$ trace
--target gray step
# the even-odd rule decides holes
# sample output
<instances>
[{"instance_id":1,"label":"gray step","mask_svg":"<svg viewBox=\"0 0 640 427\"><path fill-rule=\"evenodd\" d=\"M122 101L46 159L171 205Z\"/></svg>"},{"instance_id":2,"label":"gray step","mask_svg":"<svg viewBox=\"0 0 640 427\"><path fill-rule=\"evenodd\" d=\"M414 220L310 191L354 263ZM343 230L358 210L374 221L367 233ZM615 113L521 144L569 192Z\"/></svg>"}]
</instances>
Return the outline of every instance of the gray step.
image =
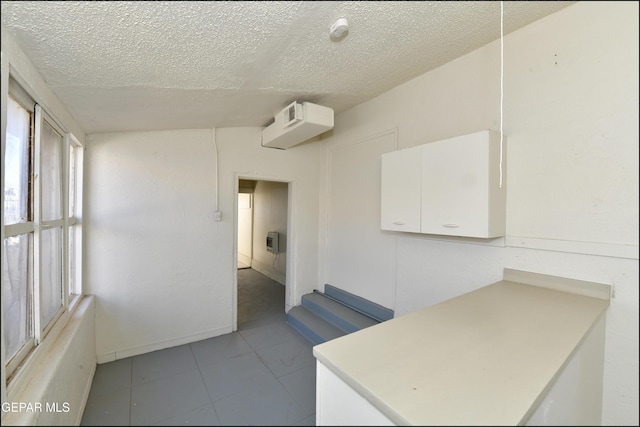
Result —
<instances>
[{"instance_id":1,"label":"gray step","mask_svg":"<svg viewBox=\"0 0 640 427\"><path fill-rule=\"evenodd\" d=\"M307 294L302 296L302 305L312 312L335 326L348 333L355 332L359 330L380 323L368 316L354 310L318 292Z\"/></svg>"},{"instance_id":2,"label":"gray step","mask_svg":"<svg viewBox=\"0 0 640 427\"><path fill-rule=\"evenodd\" d=\"M320 344L347 334L346 332L329 323L312 312L302 305L298 305L290 309L287 315L287 322L309 340L315 344Z\"/></svg>"},{"instance_id":3,"label":"gray step","mask_svg":"<svg viewBox=\"0 0 640 427\"><path fill-rule=\"evenodd\" d=\"M324 295L352 308L380 322L393 319L394 315L394 311L383 306L341 289L335 287L329 284L325 284Z\"/></svg>"}]
</instances>

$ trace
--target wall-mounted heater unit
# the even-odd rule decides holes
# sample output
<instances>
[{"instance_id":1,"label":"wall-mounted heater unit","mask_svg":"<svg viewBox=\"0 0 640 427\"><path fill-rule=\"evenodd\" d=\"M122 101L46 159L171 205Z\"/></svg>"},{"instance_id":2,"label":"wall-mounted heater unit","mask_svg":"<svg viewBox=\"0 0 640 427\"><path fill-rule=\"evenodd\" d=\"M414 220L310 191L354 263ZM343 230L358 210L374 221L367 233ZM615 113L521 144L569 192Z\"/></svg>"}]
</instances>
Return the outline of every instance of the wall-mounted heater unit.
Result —
<instances>
[{"instance_id":1,"label":"wall-mounted heater unit","mask_svg":"<svg viewBox=\"0 0 640 427\"><path fill-rule=\"evenodd\" d=\"M277 232L268 232L266 240L266 249L267 251L275 254L279 253L279 233Z\"/></svg>"},{"instance_id":2,"label":"wall-mounted heater unit","mask_svg":"<svg viewBox=\"0 0 640 427\"><path fill-rule=\"evenodd\" d=\"M301 143L333 128L334 124L334 114L333 109L308 102L293 102L278 113L276 114L274 122L262 130L262 146L271 148L286 149Z\"/></svg>"}]
</instances>

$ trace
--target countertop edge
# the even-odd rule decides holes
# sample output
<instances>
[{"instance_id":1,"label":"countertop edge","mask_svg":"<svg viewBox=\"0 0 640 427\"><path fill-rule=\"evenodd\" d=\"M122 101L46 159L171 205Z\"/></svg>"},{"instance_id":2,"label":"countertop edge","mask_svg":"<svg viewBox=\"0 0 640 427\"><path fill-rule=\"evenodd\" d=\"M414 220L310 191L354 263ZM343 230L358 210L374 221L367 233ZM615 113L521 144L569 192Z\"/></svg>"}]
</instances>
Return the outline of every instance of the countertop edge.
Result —
<instances>
[{"instance_id":1,"label":"countertop edge","mask_svg":"<svg viewBox=\"0 0 640 427\"><path fill-rule=\"evenodd\" d=\"M591 298L606 300L601 312L595 316L580 339L564 359L550 378L547 385L531 403L527 410L523 413L519 420L512 420L519 425L528 419L566 366L599 320L604 316L609 305L611 286L603 284L543 275L542 274L505 269L505 278L501 281L494 283L505 282L510 282L522 285L528 285ZM319 362L323 363L330 371L336 375L370 403L390 420L398 425L413 425L408 419L404 417L388 403L337 365L319 349L313 347L313 354ZM465 295L461 295L454 298L459 298Z\"/></svg>"}]
</instances>

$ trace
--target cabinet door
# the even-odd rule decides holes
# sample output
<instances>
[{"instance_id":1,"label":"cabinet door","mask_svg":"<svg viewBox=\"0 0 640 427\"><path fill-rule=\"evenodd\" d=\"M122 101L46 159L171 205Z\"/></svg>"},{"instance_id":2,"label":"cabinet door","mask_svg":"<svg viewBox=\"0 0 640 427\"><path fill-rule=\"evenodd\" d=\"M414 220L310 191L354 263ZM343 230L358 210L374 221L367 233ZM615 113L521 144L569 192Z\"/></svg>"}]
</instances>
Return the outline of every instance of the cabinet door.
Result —
<instances>
[{"instance_id":1,"label":"cabinet door","mask_svg":"<svg viewBox=\"0 0 640 427\"><path fill-rule=\"evenodd\" d=\"M421 154L421 146L386 153L382 155L381 190L381 230L420 232Z\"/></svg>"},{"instance_id":2,"label":"cabinet door","mask_svg":"<svg viewBox=\"0 0 640 427\"><path fill-rule=\"evenodd\" d=\"M422 145L422 193L421 216L421 232L431 234L476 237L489 238L489 204L490 198L488 185L490 159L489 161L490 143L489 130Z\"/></svg>"}]
</instances>

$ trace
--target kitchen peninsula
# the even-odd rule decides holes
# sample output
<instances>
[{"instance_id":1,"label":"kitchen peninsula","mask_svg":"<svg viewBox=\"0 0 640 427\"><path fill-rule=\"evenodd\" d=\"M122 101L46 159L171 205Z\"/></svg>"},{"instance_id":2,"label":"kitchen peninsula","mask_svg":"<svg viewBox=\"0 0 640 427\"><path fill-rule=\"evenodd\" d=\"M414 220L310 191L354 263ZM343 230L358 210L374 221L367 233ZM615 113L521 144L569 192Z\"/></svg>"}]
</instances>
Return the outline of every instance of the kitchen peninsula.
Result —
<instances>
[{"instance_id":1,"label":"kitchen peninsula","mask_svg":"<svg viewBox=\"0 0 640 427\"><path fill-rule=\"evenodd\" d=\"M317 361L316 425L517 425L600 424L604 351L605 315L610 296L610 285L506 269L503 280L437 304L316 346L313 351Z\"/></svg>"}]
</instances>

